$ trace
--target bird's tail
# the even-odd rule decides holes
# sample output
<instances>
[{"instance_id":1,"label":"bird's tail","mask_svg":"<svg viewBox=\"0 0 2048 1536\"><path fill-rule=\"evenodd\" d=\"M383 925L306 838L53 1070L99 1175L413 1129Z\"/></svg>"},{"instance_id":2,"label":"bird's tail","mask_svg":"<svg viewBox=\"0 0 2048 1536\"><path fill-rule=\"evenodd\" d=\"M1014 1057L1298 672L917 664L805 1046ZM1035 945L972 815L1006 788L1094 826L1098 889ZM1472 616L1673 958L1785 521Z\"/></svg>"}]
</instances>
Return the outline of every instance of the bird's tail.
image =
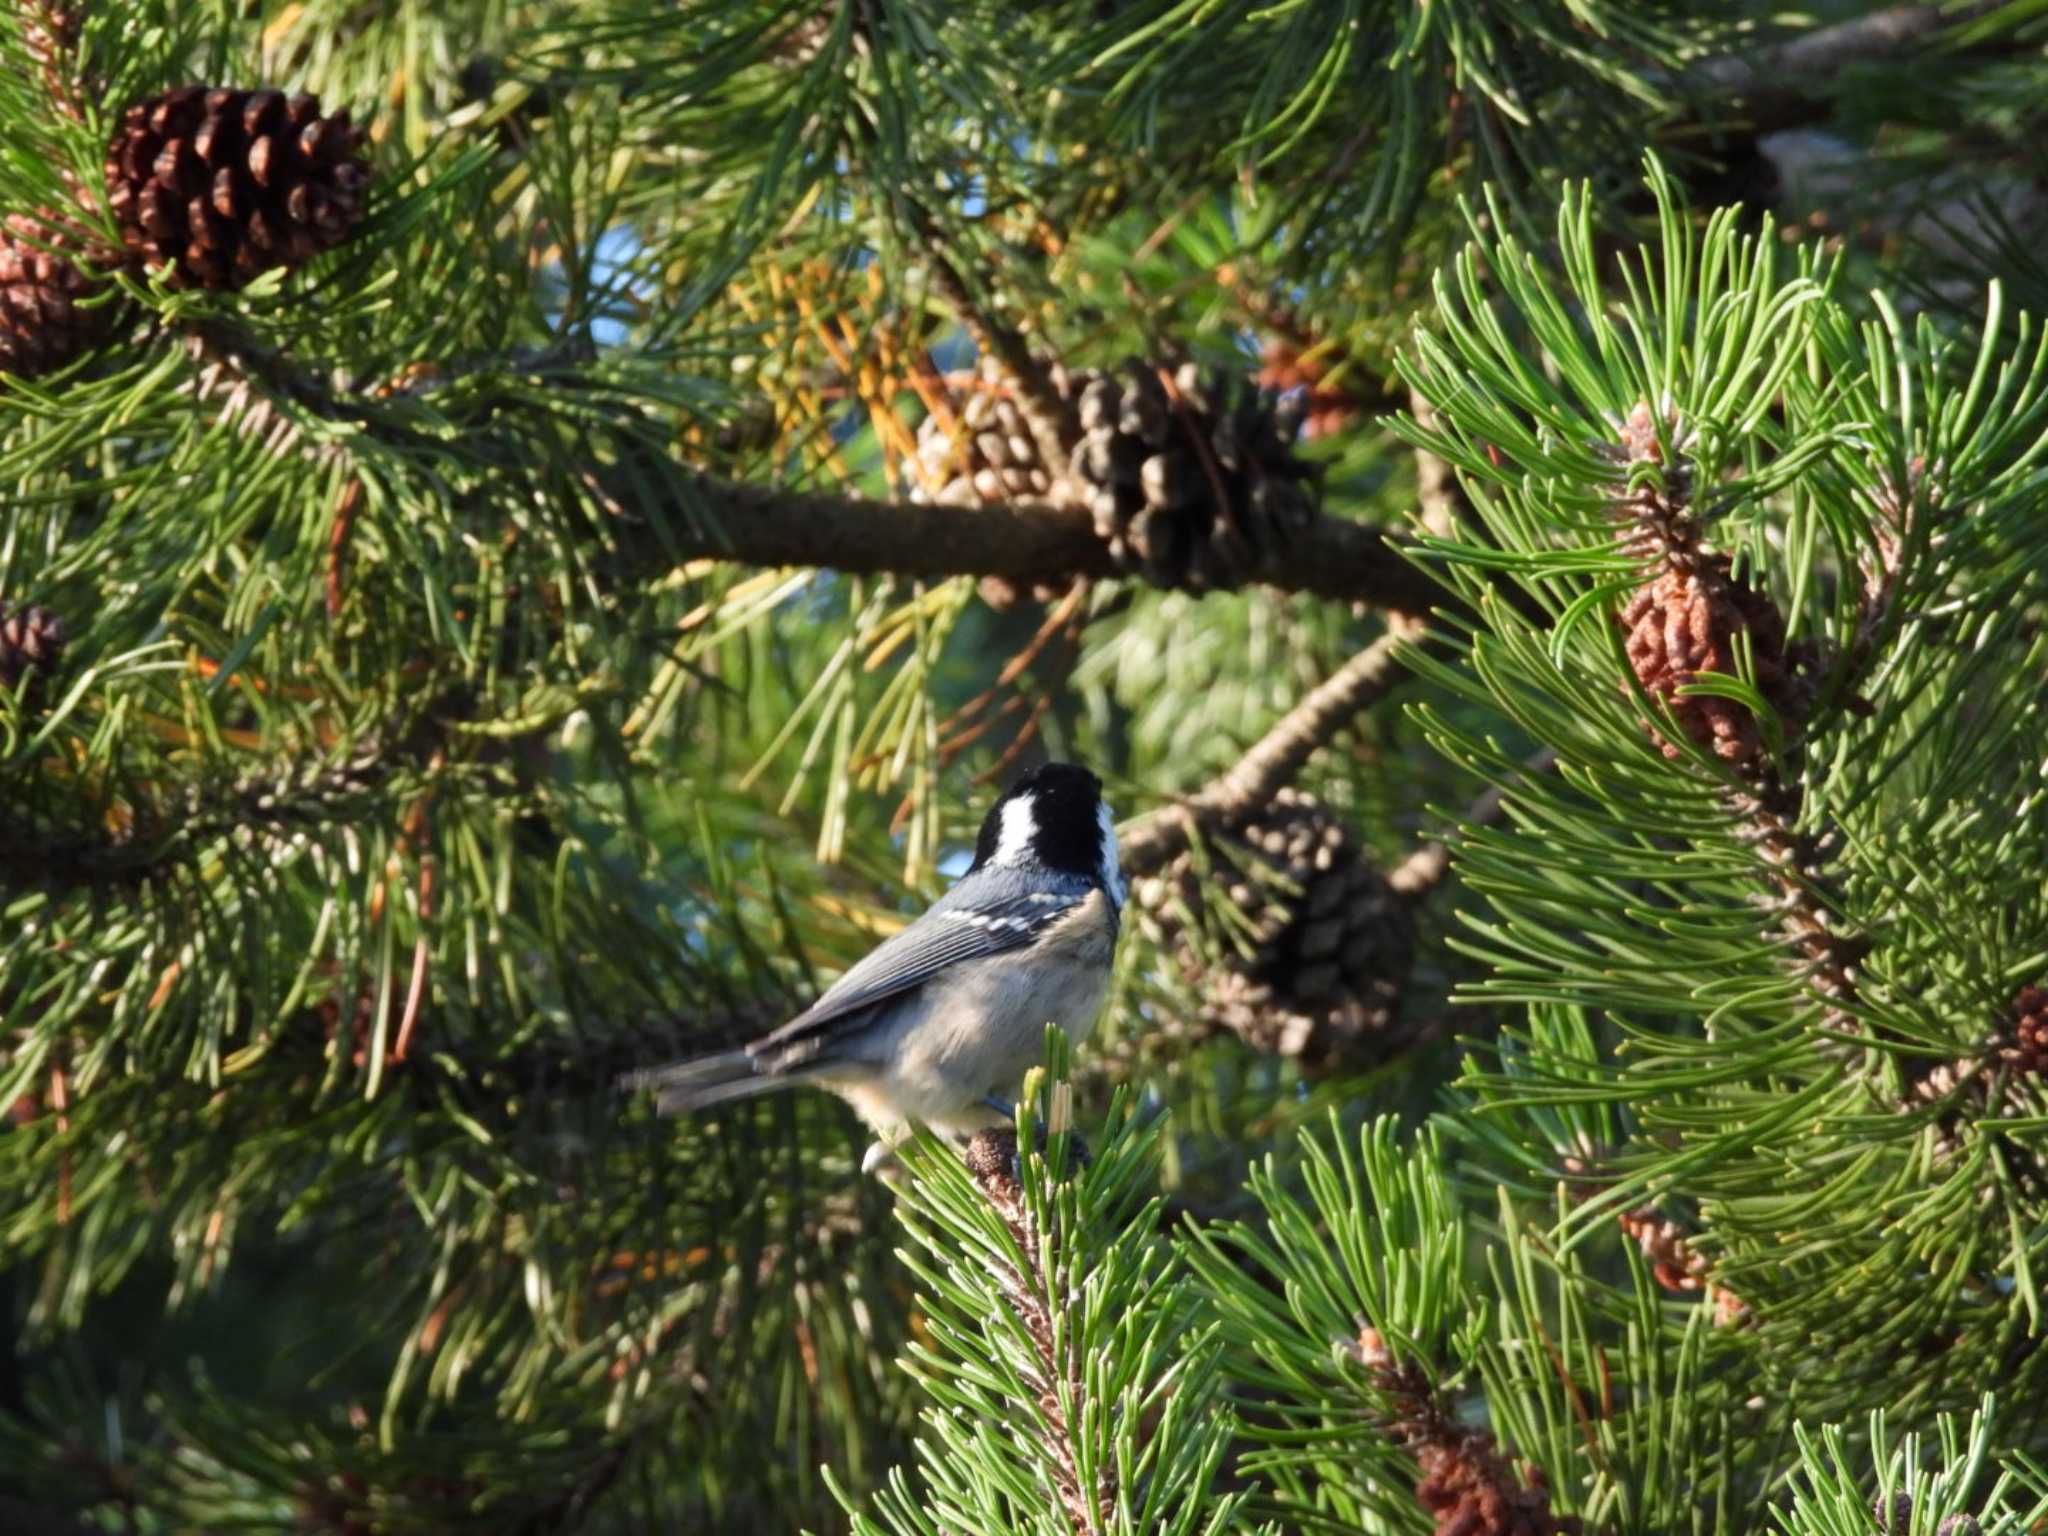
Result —
<instances>
[{"instance_id":1,"label":"bird's tail","mask_svg":"<svg viewBox=\"0 0 2048 1536\"><path fill-rule=\"evenodd\" d=\"M764 1071L745 1049L713 1054L666 1066L630 1073L620 1080L622 1086L632 1092L651 1088L657 1092L656 1110L664 1114L685 1113L795 1085L800 1077Z\"/></svg>"}]
</instances>

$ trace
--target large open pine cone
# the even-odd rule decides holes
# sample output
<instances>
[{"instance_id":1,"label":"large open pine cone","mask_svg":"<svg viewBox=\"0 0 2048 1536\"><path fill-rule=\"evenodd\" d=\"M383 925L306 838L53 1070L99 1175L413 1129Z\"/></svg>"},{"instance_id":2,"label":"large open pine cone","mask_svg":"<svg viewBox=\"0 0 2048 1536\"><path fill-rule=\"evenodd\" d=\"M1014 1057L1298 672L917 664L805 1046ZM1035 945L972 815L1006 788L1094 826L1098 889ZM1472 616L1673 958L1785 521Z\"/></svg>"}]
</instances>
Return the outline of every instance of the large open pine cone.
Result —
<instances>
[{"instance_id":1,"label":"large open pine cone","mask_svg":"<svg viewBox=\"0 0 2048 1536\"><path fill-rule=\"evenodd\" d=\"M152 268L169 267L174 285L235 289L272 267L296 267L347 237L362 217L370 169L358 153L364 136L344 111L325 117L315 96L187 85L128 108L110 143L105 167L110 204L130 254Z\"/></svg>"},{"instance_id":2,"label":"large open pine cone","mask_svg":"<svg viewBox=\"0 0 2048 1536\"><path fill-rule=\"evenodd\" d=\"M30 378L62 367L94 340L105 310L81 308L79 303L91 290L92 280L70 255L75 243L45 217L17 214L0 223L0 370Z\"/></svg>"},{"instance_id":3,"label":"large open pine cone","mask_svg":"<svg viewBox=\"0 0 2048 1536\"><path fill-rule=\"evenodd\" d=\"M1187 853L1138 888L1140 916L1200 994L1199 1032L1229 1029L1257 1049L1297 1058L1311 1068L1364 1060L1398 1045L1391 1031L1416 939L1410 911L1331 813L1310 795L1284 789L1256 817L1232 834L1210 839L1206 876ZM1187 923L1204 924L1205 886L1219 889L1252 923L1249 955L1224 944L1215 963L1197 951Z\"/></svg>"},{"instance_id":4,"label":"large open pine cone","mask_svg":"<svg viewBox=\"0 0 2048 1536\"><path fill-rule=\"evenodd\" d=\"M31 605L16 609L0 602L0 686L13 691L33 667L38 679L48 679L61 660L65 637L62 623L56 615L45 609Z\"/></svg>"},{"instance_id":5,"label":"large open pine cone","mask_svg":"<svg viewBox=\"0 0 2048 1536\"><path fill-rule=\"evenodd\" d=\"M1206 589L1235 587L1258 577L1279 545L1317 517L1317 470L1291 451L1301 424L1301 403L1292 396L1281 400L1237 382L1203 378L1191 363L1167 376L1156 366L1132 361L1114 376L1097 375L1079 380L1080 443L1071 465L1076 487L1117 559L1159 585Z\"/></svg>"}]
</instances>

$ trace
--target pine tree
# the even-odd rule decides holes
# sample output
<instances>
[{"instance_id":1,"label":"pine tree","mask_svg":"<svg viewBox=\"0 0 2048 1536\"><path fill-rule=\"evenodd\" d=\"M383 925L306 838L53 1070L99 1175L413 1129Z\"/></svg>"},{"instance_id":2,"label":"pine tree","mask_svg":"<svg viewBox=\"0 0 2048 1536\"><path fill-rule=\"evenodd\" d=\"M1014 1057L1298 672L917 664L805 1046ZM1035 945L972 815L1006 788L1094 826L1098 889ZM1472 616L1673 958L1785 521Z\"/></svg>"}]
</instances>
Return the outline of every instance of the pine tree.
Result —
<instances>
[{"instance_id":1,"label":"pine tree","mask_svg":"<svg viewBox=\"0 0 2048 1536\"><path fill-rule=\"evenodd\" d=\"M1783 8L1610 0L945 3L934 0L445 0L438 4L14 0L0 47L0 1531L1028 1532L2021 1533L2047 1521L2048 786L2039 742L2048 496L2048 207L2034 170L2048 31L2031 2ZM940 889L1001 782L1046 755L1086 760L1110 782L1133 888L1110 1007L1085 1049L1052 1036L1012 1133L907 1147L900 1177L863 1177L859 1127L822 1095L661 1120L622 1075L771 1028Z\"/></svg>"}]
</instances>

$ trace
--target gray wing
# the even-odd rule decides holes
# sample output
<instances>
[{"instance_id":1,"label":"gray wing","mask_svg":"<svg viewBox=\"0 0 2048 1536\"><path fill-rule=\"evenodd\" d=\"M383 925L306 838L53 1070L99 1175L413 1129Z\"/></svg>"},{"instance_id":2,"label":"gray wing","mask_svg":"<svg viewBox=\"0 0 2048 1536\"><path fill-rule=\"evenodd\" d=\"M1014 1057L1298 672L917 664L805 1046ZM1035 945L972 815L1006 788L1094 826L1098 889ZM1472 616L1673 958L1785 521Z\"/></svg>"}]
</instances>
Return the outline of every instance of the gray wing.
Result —
<instances>
[{"instance_id":1,"label":"gray wing","mask_svg":"<svg viewBox=\"0 0 2048 1536\"><path fill-rule=\"evenodd\" d=\"M1085 900L1087 890L1073 891L1029 890L968 910L943 899L912 924L868 954L840 977L809 1009L745 1048L768 1071L815 1060L834 1037L864 1028L868 1009L911 991L950 966L1020 948Z\"/></svg>"}]
</instances>

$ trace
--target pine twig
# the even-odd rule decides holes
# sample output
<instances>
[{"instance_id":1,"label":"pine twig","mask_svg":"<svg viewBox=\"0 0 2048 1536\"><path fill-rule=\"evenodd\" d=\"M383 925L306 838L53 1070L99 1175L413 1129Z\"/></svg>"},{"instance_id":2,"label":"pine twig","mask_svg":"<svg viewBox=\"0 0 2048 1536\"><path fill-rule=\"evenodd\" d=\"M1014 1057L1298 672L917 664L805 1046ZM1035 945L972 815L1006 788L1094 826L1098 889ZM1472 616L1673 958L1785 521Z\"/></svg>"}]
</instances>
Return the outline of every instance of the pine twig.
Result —
<instances>
[{"instance_id":1,"label":"pine twig","mask_svg":"<svg viewBox=\"0 0 2048 1536\"><path fill-rule=\"evenodd\" d=\"M1824 115L1827 89L1848 68L1897 58L1933 44L1944 32L1954 31L1999 8L1999 0L1960 8L1936 4L1901 4L1826 26L1761 49L1699 61L1684 71L1675 83L1680 93L1739 98L1754 131L1765 132L1807 124Z\"/></svg>"},{"instance_id":2,"label":"pine twig","mask_svg":"<svg viewBox=\"0 0 2048 1536\"><path fill-rule=\"evenodd\" d=\"M940 245L934 223L923 209L912 203L914 224L925 246L933 284L982 353L995 358L1014 380L1017 403L1045 469L1056 479L1065 475L1070 457L1065 407L1052 388L1050 379L1019 332L992 317L976 300Z\"/></svg>"},{"instance_id":3,"label":"pine twig","mask_svg":"<svg viewBox=\"0 0 2048 1536\"><path fill-rule=\"evenodd\" d=\"M1364 710L1377 703L1410 674L1395 657L1399 646L1406 641L1430 650L1419 622L1398 616L1390 619L1387 632L1346 662L1282 718L1229 769L1190 799L1149 813L1121 836L1124 866L1133 877L1154 873L1186 850L1198 829L1234 823L1262 807L1297 776L1314 752Z\"/></svg>"},{"instance_id":4,"label":"pine twig","mask_svg":"<svg viewBox=\"0 0 2048 1536\"><path fill-rule=\"evenodd\" d=\"M1767 905L1779 915L1779 931L1803 958L1800 969L1822 998L1826 1026L1846 1034L1856 1033L1857 968L1869 941L1842 934L1820 882L1821 840L1797 829L1805 795L1764 748L1763 723L1735 699L1686 691L1701 672L1736 673L1739 637L1747 640L1758 690L1776 712L1790 744L1806 723L1812 704L1811 655L1786 644L1783 619L1769 596L1738 579L1727 556L1704 548L1690 469L1677 454L1687 429L1676 417L1660 424L1646 403L1636 406L1609 455L1632 479L1615 488L1612 511L1632 550L1647 562L1646 578L1619 616L1628 663L1643 692L1664 702L1671 720L1694 745L1721 760L1732 777L1719 794L1738 839L1755 847L1776 895ZM1684 751L1647 720L1644 727L1666 757L1677 761Z\"/></svg>"},{"instance_id":5,"label":"pine twig","mask_svg":"<svg viewBox=\"0 0 2048 1536\"><path fill-rule=\"evenodd\" d=\"M1053 1468L1054 1492L1075 1536L1097 1536L1112 1523L1117 1501L1113 1470L1103 1466L1096 1487L1083 1486L1076 1432L1062 1399L1079 1407L1085 1397L1078 1354L1069 1338L1063 1345L1054 1324L1058 1300L1050 1295L1042 1267L1040 1242L1015 1169L1018 1152L1016 1132L1005 1128L976 1134L967 1150L968 1169L1011 1233L1025 1261L1022 1269L999 1257L992 1261L1003 1292L1039 1356L1035 1379L1026 1379L1035 1392L1045 1431L1044 1442Z\"/></svg>"},{"instance_id":6,"label":"pine twig","mask_svg":"<svg viewBox=\"0 0 2048 1536\"><path fill-rule=\"evenodd\" d=\"M82 78L77 59L81 19L79 5L67 6L48 0L17 0L21 32L25 49L38 66L50 104L57 113L77 125L87 121L80 88L97 95L97 82Z\"/></svg>"},{"instance_id":7,"label":"pine twig","mask_svg":"<svg viewBox=\"0 0 2048 1536\"><path fill-rule=\"evenodd\" d=\"M1387 875L1389 885L1412 904L1422 900L1441 883L1449 868L1451 850L1447 840L1432 839L1419 847ZM1461 824L1465 827L1490 826L1503 815L1506 785L1494 785L1480 794L1465 812ZM1554 766L1556 758L1554 749L1544 748L1531 755L1524 764L1523 777L1530 777L1547 772Z\"/></svg>"},{"instance_id":8,"label":"pine twig","mask_svg":"<svg viewBox=\"0 0 2048 1536\"><path fill-rule=\"evenodd\" d=\"M302 427L279 404L280 398L329 420L345 418L337 399L284 359L268 356L220 323L198 326L184 338L185 350L199 369L183 390L198 400L218 404L220 425L231 425L243 436L259 442L271 455L296 454L317 463L332 464L348 456L337 442L306 443Z\"/></svg>"}]
</instances>

